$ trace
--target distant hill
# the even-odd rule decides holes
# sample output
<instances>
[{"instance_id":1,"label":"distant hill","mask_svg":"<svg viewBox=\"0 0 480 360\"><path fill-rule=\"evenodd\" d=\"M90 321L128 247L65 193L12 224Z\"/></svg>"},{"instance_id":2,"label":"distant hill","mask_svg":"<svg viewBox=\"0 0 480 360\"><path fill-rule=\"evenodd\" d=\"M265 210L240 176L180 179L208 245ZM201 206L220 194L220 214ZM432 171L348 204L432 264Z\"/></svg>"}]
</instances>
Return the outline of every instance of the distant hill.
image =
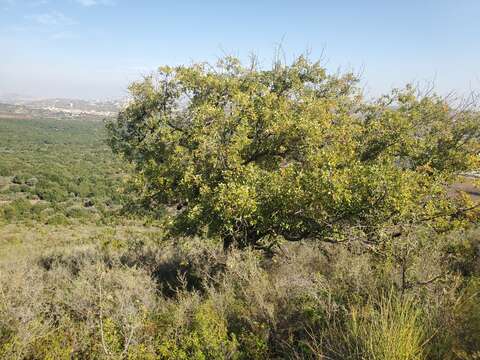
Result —
<instances>
[{"instance_id":1,"label":"distant hill","mask_svg":"<svg viewBox=\"0 0 480 360\"><path fill-rule=\"evenodd\" d=\"M45 99L35 99L12 94L0 96L0 117L19 118L25 117L30 118L35 118L40 117L45 118L77 118L100 119L116 116L116 115L125 102L121 100L88 100L63 98Z\"/></svg>"}]
</instances>

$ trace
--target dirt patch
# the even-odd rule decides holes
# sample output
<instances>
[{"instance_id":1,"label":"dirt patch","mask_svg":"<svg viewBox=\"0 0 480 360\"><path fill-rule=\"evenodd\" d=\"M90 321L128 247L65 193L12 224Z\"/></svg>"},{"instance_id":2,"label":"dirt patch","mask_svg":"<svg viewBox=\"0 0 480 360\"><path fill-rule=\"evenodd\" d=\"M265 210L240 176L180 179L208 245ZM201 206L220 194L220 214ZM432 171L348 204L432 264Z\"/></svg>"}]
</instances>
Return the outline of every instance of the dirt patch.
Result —
<instances>
[{"instance_id":1,"label":"dirt patch","mask_svg":"<svg viewBox=\"0 0 480 360\"><path fill-rule=\"evenodd\" d=\"M452 185L452 192L455 193L463 192L467 194L475 201L480 201L480 187L476 184L475 183L475 178L465 177L460 181Z\"/></svg>"}]
</instances>

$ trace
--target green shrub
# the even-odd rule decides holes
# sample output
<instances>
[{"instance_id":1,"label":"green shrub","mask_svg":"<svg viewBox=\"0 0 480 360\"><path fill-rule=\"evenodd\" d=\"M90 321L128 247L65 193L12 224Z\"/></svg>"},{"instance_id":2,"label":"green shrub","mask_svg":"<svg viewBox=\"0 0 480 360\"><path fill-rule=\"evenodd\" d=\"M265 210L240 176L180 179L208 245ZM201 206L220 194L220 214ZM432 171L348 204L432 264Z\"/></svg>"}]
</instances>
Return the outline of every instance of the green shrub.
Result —
<instances>
[{"instance_id":1,"label":"green shrub","mask_svg":"<svg viewBox=\"0 0 480 360\"><path fill-rule=\"evenodd\" d=\"M32 178L27 179L25 183L27 185L31 187L35 186L38 182L38 179L36 177L32 177Z\"/></svg>"},{"instance_id":2,"label":"green shrub","mask_svg":"<svg viewBox=\"0 0 480 360\"><path fill-rule=\"evenodd\" d=\"M67 217L76 218L85 218L89 217L92 213L92 212L85 208L81 206L76 205L66 209L65 214Z\"/></svg>"},{"instance_id":3,"label":"green shrub","mask_svg":"<svg viewBox=\"0 0 480 360\"><path fill-rule=\"evenodd\" d=\"M466 285L460 292L454 303L443 313L438 314L436 327L431 346L431 358L474 360L478 358L480 354L480 278L477 277L468 281Z\"/></svg>"},{"instance_id":4,"label":"green shrub","mask_svg":"<svg viewBox=\"0 0 480 360\"><path fill-rule=\"evenodd\" d=\"M3 218L9 221L19 221L29 216L32 206L28 200L23 198L18 198L6 206L0 207L2 213Z\"/></svg>"},{"instance_id":5,"label":"green shrub","mask_svg":"<svg viewBox=\"0 0 480 360\"><path fill-rule=\"evenodd\" d=\"M13 175L12 182L14 184L19 184L19 185L24 183L25 179L24 180L24 176L16 175L14 177Z\"/></svg>"},{"instance_id":6,"label":"green shrub","mask_svg":"<svg viewBox=\"0 0 480 360\"><path fill-rule=\"evenodd\" d=\"M226 320L213 305L207 301L193 310L192 320L183 328L179 328L180 334L175 333L166 339L161 339L158 351L161 359L196 359L200 360L209 359L233 359L238 358L239 354L237 350L237 342L235 337L228 333L228 324ZM171 325L176 326L176 324Z\"/></svg>"},{"instance_id":7,"label":"green shrub","mask_svg":"<svg viewBox=\"0 0 480 360\"><path fill-rule=\"evenodd\" d=\"M445 246L445 259L450 269L455 272L467 277L476 276L480 276L480 258L479 254L480 242L480 231L477 227L464 232L456 232L450 235L450 241Z\"/></svg>"},{"instance_id":8,"label":"green shrub","mask_svg":"<svg viewBox=\"0 0 480 360\"><path fill-rule=\"evenodd\" d=\"M70 223L68 219L65 215L60 213L56 213L46 219L45 224L50 225L67 225Z\"/></svg>"}]
</instances>

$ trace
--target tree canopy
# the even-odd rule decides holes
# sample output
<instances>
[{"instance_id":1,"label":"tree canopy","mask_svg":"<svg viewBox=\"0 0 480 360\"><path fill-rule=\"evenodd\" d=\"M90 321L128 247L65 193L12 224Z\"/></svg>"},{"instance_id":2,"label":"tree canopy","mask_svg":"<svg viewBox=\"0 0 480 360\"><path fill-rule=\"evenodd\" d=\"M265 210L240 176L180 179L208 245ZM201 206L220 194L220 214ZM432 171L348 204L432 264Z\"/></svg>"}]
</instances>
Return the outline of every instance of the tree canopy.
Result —
<instances>
[{"instance_id":1,"label":"tree canopy","mask_svg":"<svg viewBox=\"0 0 480 360\"><path fill-rule=\"evenodd\" d=\"M130 86L131 100L115 121L108 123L110 146L134 166L133 181L143 207L160 211L165 205L176 209L170 226L173 232L188 235L204 235L220 237L226 245L234 243L240 246L267 244L282 238L291 241L310 239L334 242L346 241L354 235L372 243L396 236L401 230L401 224L422 224L438 231L464 221L472 221L475 209L467 197L449 195L448 186L460 172L479 167L479 115L473 110L452 108L446 100L436 95L419 96L413 87L397 90L374 101L365 101L358 86L358 79L351 74L328 74L321 64L300 56L290 66L276 61L270 70L261 68L254 63L244 67L237 58L226 57L213 66L205 63L188 66L166 67Z\"/></svg>"}]
</instances>

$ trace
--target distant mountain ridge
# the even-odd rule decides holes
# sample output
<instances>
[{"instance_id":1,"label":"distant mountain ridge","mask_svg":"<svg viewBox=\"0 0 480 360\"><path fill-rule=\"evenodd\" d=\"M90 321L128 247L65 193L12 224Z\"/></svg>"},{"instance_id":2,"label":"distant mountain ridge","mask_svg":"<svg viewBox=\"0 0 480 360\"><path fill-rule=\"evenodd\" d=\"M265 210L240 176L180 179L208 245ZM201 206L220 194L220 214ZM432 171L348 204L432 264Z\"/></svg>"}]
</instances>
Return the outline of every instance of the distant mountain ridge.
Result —
<instances>
[{"instance_id":1,"label":"distant mountain ridge","mask_svg":"<svg viewBox=\"0 0 480 360\"><path fill-rule=\"evenodd\" d=\"M116 115L126 102L125 100L89 100L64 98L38 99L30 97L13 94L0 95L0 115L4 117L9 114L13 114L16 117L23 115L27 115L30 117L71 117L75 118L80 117L91 117L95 118L100 117L111 117Z\"/></svg>"}]
</instances>

